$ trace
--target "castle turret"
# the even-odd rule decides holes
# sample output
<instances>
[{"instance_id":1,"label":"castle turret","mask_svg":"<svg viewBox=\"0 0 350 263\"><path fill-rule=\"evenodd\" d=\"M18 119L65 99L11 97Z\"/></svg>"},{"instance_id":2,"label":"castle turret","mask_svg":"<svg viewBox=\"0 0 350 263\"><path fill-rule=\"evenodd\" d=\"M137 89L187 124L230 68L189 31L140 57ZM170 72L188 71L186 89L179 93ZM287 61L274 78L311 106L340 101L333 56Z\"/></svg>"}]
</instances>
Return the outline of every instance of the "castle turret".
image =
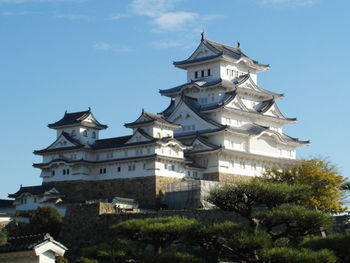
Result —
<instances>
[{"instance_id":1,"label":"castle turret","mask_svg":"<svg viewBox=\"0 0 350 263\"><path fill-rule=\"evenodd\" d=\"M76 140L83 144L93 144L99 137L99 130L106 129L108 125L104 125L98 122L94 116L90 108L86 111L68 113L66 112L64 116L58 121L54 123L48 125L49 128L57 130L57 138L64 132L69 135Z\"/></svg>"}]
</instances>

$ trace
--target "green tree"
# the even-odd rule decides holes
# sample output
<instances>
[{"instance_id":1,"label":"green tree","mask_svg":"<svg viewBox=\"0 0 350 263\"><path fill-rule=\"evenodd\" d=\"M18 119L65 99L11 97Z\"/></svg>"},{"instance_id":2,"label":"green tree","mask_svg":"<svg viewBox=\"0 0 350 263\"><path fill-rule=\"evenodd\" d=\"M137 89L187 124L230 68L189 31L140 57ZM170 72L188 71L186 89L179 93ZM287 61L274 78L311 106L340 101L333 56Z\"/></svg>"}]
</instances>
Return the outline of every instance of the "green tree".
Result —
<instances>
[{"instance_id":1,"label":"green tree","mask_svg":"<svg viewBox=\"0 0 350 263\"><path fill-rule=\"evenodd\" d=\"M0 246L1 246L7 243L7 236L6 232L2 229L0 229Z\"/></svg>"},{"instance_id":2,"label":"green tree","mask_svg":"<svg viewBox=\"0 0 350 263\"><path fill-rule=\"evenodd\" d=\"M76 262L77 263L100 263L96 260L83 257L81 257L77 259Z\"/></svg>"},{"instance_id":3,"label":"green tree","mask_svg":"<svg viewBox=\"0 0 350 263\"><path fill-rule=\"evenodd\" d=\"M315 251L308 249L296 249L281 247L283 248L274 248L262 251L260 254L261 260L260 262L273 263L337 263L337 258L332 251L326 250Z\"/></svg>"},{"instance_id":4,"label":"green tree","mask_svg":"<svg viewBox=\"0 0 350 263\"><path fill-rule=\"evenodd\" d=\"M55 260L55 263L68 263L68 259L64 258L66 257L61 256L57 256Z\"/></svg>"},{"instance_id":5,"label":"green tree","mask_svg":"<svg viewBox=\"0 0 350 263\"><path fill-rule=\"evenodd\" d=\"M344 177L340 176L335 166L327 161L319 159L313 159L309 160L302 160L292 167L283 169L276 168L268 169L262 179L269 182L284 183L295 185L306 185L310 186L310 190L311 192L308 198L299 202L304 205L309 205L316 206L319 210L330 213L339 213L344 211L343 203L341 201L342 191L346 186Z\"/></svg>"},{"instance_id":6,"label":"green tree","mask_svg":"<svg viewBox=\"0 0 350 263\"><path fill-rule=\"evenodd\" d=\"M123 262L127 262L132 259L136 258L135 255L138 254L134 251L134 247L131 241L127 240L119 239L115 239L110 242L106 242L95 246L83 249L83 256L89 258L93 258L98 259L102 261L104 260L108 262L116 263Z\"/></svg>"},{"instance_id":7,"label":"green tree","mask_svg":"<svg viewBox=\"0 0 350 263\"><path fill-rule=\"evenodd\" d=\"M350 262L350 236L347 234L334 234L326 237L312 236L305 239L301 244L303 247L315 250L327 249L332 251L336 254L339 259L338 262L345 263Z\"/></svg>"},{"instance_id":8,"label":"green tree","mask_svg":"<svg viewBox=\"0 0 350 263\"><path fill-rule=\"evenodd\" d=\"M135 219L122 222L113 227L119 233L125 236L139 241L148 243L153 245L157 254L161 254L165 247L169 246L173 241L177 240L188 231L200 225L195 219L191 219L176 217L166 217L164 218L148 218L140 220L139 219Z\"/></svg>"},{"instance_id":9,"label":"green tree","mask_svg":"<svg viewBox=\"0 0 350 263\"><path fill-rule=\"evenodd\" d=\"M215 262L219 259L226 261L235 261L254 262L258 259L256 251L261 249L270 247L271 243L269 237L263 233L255 233L245 226L239 223L227 221L228 222L209 224L204 224L199 228L187 233L186 242L194 246L199 246L203 249L199 253L204 255L208 262Z\"/></svg>"},{"instance_id":10,"label":"green tree","mask_svg":"<svg viewBox=\"0 0 350 263\"><path fill-rule=\"evenodd\" d=\"M289 258L298 258L299 261L290 261L293 262L333 262L334 255L330 252L316 251L309 254L303 250L297 248L301 240L308 235L320 233L322 228L327 228L331 221L331 217L321 211L311 210L295 204L306 200L309 196L309 187L302 185L291 185L284 183L273 183L256 180L251 182L230 184L211 191L208 200L219 208L226 211L233 211L237 213L247 220L249 227L253 234L245 233L238 240L247 240L245 245L241 247L243 251L245 246L252 246L250 252L246 255L240 255L238 251L239 258L234 261L243 262L288 262ZM267 245L267 242L257 238L265 236L261 232L267 234L272 248ZM224 244L234 252L234 248L238 243L233 242ZM285 247L276 247L281 245ZM302 261L303 257L306 261Z\"/></svg>"},{"instance_id":11,"label":"green tree","mask_svg":"<svg viewBox=\"0 0 350 263\"><path fill-rule=\"evenodd\" d=\"M52 235L53 237L57 237L61 229L63 220L59 213L55 208L49 207L39 207L32 213L30 219L29 228L32 233L48 233Z\"/></svg>"},{"instance_id":12,"label":"green tree","mask_svg":"<svg viewBox=\"0 0 350 263\"><path fill-rule=\"evenodd\" d=\"M283 183L280 184L263 182L257 181L245 182L233 184L228 184L220 188L214 189L211 191L207 200L219 208L225 211L231 211L235 212L248 220L250 226L255 230L257 230L259 223L259 219L255 216L256 208L262 208L266 207L270 209L282 204L294 203L300 200L304 200L308 195L309 191L309 187L303 185L293 186Z\"/></svg>"},{"instance_id":13,"label":"green tree","mask_svg":"<svg viewBox=\"0 0 350 263\"><path fill-rule=\"evenodd\" d=\"M306 236L314 234L319 234L321 229L324 230L330 226L333 220L330 216L324 214L323 212L315 210L310 210L304 207L296 205L284 204L267 211L259 212L255 215L260 221L273 241L274 241L280 238L286 238L296 245Z\"/></svg>"}]
</instances>

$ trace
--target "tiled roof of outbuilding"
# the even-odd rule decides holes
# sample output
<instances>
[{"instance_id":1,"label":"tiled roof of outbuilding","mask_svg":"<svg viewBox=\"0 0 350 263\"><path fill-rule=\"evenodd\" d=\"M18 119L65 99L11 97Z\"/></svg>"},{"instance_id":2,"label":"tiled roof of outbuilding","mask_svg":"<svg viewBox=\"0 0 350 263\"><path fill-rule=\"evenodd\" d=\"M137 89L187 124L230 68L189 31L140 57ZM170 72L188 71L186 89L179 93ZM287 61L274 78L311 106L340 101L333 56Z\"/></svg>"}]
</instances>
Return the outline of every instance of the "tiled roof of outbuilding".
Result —
<instances>
[{"instance_id":1,"label":"tiled roof of outbuilding","mask_svg":"<svg viewBox=\"0 0 350 263\"><path fill-rule=\"evenodd\" d=\"M13 204L13 200L1 199L0 200L0 207L2 208L7 207L11 207Z\"/></svg>"},{"instance_id":2,"label":"tiled roof of outbuilding","mask_svg":"<svg viewBox=\"0 0 350 263\"><path fill-rule=\"evenodd\" d=\"M25 187L21 186L19 190L16 193L7 195L11 198L16 198L20 196L22 194L41 195L55 188L50 185L43 184L45 185L29 186Z\"/></svg>"},{"instance_id":3,"label":"tiled roof of outbuilding","mask_svg":"<svg viewBox=\"0 0 350 263\"><path fill-rule=\"evenodd\" d=\"M7 242L4 246L0 246L0 253L4 253L22 251L26 251L34 249L37 246L43 243L48 242L53 242L65 250L67 250L67 248L58 242L53 239L49 234L38 234L34 235L21 236L13 237L8 237Z\"/></svg>"}]
</instances>

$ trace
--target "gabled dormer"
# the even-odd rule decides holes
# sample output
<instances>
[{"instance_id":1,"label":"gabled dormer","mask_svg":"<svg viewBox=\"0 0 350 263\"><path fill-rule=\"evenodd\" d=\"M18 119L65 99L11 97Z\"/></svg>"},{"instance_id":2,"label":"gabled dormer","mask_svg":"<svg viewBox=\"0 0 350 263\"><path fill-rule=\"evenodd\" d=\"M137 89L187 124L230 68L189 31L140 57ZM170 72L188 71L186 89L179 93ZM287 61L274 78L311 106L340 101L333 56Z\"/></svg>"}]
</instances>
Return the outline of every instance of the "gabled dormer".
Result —
<instances>
[{"instance_id":1,"label":"gabled dormer","mask_svg":"<svg viewBox=\"0 0 350 263\"><path fill-rule=\"evenodd\" d=\"M268 65L261 64L245 55L242 51L238 42L236 47L219 43L206 39L203 31L200 44L187 60L177 61L173 63L176 67L187 70L187 81L189 82L194 80L210 78L208 79L217 79L219 78L227 80L234 80L247 73L251 73L255 82L257 82L256 73L267 70L270 66Z\"/></svg>"},{"instance_id":2,"label":"gabled dormer","mask_svg":"<svg viewBox=\"0 0 350 263\"><path fill-rule=\"evenodd\" d=\"M65 115L58 121L54 123L48 125L49 128L57 130L57 138L64 132L68 134L73 138L79 141L84 144L93 144L99 137L99 131L108 127L107 125L104 125L98 122L94 116L90 108L86 111L69 113L65 112Z\"/></svg>"},{"instance_id":3,"label":"gabled dormer","mask_svg":"<svg viewBox=\"0 0 350 263\"><path fill-rule=\"evenodd\" d=\"M130 123L126 123L124 126L128 128L132 128L134 133L134 135L137 131L139 129L146 133L150 136L154 138L174 137L173 136L175 128L176 129L177 129L181 128L181 126L175 123L169 121L164 118L163 115L159 114L155 114L146 112L143 110L141 114L137 119L136 121Z\"/></svg>"},{"instance_id":4,"label":"gabled dormer","mask_svg":"<svg viewBox=\"0 0 350 263\"><path fill-rule=\"evenodd\" d=\"M46 148L45 149L39 150L34 151L34 154L40 155L44 155L48 153L56 152L62 150L77 150L85 146L78 141L78 140L72 138L68 133L64 132L62 132L54 142Z\"/></svg>"}]
</instances>

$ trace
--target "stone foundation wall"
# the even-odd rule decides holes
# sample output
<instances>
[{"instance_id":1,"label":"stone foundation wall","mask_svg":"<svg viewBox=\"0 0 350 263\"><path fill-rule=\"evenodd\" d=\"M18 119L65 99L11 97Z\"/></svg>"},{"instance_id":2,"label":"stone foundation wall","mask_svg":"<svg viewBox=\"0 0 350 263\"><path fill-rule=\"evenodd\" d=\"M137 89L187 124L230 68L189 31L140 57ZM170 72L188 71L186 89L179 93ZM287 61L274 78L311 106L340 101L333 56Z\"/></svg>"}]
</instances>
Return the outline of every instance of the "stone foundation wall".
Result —
<instances>
[{"instance_id":1,"label":"stone foundation wall","mask_svg":"<svg viewBox=\"0 0 350 263\"><path fill-rule=\"evenodd\" d=\"M138 201L141 208L159 208L164 196L166 184L174 182L181 181L182 179L164 177L162 176L152 176L147 177L143 177L97 181L71 181L53 182L47 183L54 187L68 199L75 200L98 200L111 199L116 196L120 197L136 199Z\"/></svg>"},{"instance_id":2,"label":"stone foundation wall","mask_svg":"<svg viewBox=\"0 0 350 263\"><path fill-rule=\"evenodd\" d=\"M230 183L236 182L249 181L253 179L255 177L240 175L233 174L214 172L216 173L211 173L203 174L203 179L206 180L212 181L227 182L232 182Z\"/></svg>"},{"instance_id":3,"label":"stone foundation wall","mask_svg":"<svg viewBox=\"0 0 350 263\"><path fill-rule=\"evenodd\" d=\"M67 208L67 212L64 220L64 224L58 240L67 246L72 252L75 249L93 245L97 243L103 242L111 238L115 238L115 234L111 228L114 225L129 219L138 219L175 216L190 218L194 218L201 222L206 222L211 223L222 222L232 220L245 223L244 219L232 212L227 212L220 210L166 210L143 213L108 214L103 213L107 204L95 203L97 204L87 204L71 205Z\"/></svg>"}]
</instances>

